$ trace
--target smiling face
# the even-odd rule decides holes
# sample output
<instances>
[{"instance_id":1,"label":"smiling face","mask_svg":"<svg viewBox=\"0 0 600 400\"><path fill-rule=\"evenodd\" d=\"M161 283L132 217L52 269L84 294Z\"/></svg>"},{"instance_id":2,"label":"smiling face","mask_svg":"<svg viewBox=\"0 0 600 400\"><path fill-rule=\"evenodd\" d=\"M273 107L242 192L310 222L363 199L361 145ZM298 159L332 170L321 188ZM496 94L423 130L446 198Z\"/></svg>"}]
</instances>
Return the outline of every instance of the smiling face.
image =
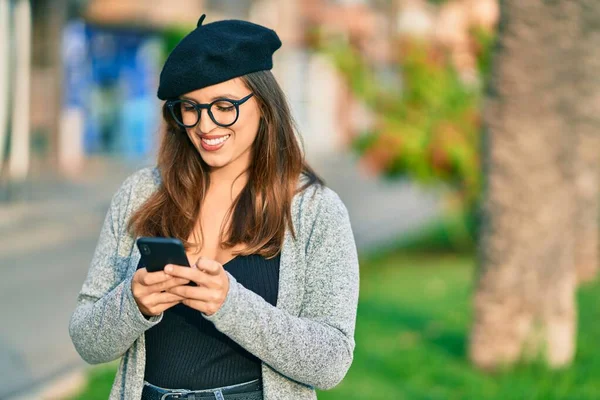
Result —
<instances>
[{"instance_id":1,"label":"smiling face","mask_svg":"<svg viewBox=\"0 0 600 400\"><path fill-rule=\"evenodd\" d=\"M252 145L257 135L260 119L260 110L254 95L239 106L239 114L236 122L232 125L224 127L218 125L209 117L207 109L202 109L199 123L193 127L186 129L188 136L203 159L212 170L228 168L240 173L249 166L251 159L251 151ZM240 78L235 78L230 80L190 92L180 97L182 99L187 99L199 104L208 104L217 99L224 98L234 100L239 100L248 96L251 92ZM230 118L231 114L235 115L235 108L228 108L218 107L222 105L218 103L213 106L212 111L217 120ZM183 113L187 112L183 109Z\"/></svg>"}]
</instances>

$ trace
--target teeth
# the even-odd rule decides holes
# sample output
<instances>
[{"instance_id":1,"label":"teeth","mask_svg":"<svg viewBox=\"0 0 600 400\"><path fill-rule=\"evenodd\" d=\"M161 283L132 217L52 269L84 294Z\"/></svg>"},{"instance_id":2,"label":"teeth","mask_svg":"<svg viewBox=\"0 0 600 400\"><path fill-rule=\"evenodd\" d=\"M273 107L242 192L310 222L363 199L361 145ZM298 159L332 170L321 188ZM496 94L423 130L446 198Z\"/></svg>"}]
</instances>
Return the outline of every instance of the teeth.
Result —
<instances>
[{"instance_id":1,"label":"teeth","mask_svg":"<svg viewBox=\"0 0 600 400\"><path fill-rule=\"evenodd\" d=\"M230 135L227 135L217 139L208 139L202 138L202 141L209 145L214 146L224 142L224 141L228 139Z\"/></svg>"}]
</instances>

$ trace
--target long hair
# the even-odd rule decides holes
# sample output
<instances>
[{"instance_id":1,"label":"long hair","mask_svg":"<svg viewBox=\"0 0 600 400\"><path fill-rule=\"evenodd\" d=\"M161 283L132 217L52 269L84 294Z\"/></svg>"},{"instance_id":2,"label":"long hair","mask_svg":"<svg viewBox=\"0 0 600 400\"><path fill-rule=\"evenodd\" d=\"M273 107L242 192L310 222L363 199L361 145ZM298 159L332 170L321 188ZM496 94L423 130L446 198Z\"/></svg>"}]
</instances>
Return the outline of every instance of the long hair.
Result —
<instances>
[{"instance_id":1,"label":"long hair","mask_svg":"<svg viewBox=\"0 0 600 400\"><path fill-rule=\"evenodd\" d=\"M296 235L292 222L291 207L293 195L313 184L324 184L306 162L296 134L297 129L284 94L270 70L249 73L241 78L248 88L252 91L260 109L261 116L257 135L251 149L251 161L248 172L248 180L226 215L221 226L220 238L221 248L230 248L243 242L245 249L234 253L243 255L258 254L268 258L277 255L283 242L286 226L290 228L292 235ZM165 104L162 109L162 115L165 122L157 162L162 181L159 187L143 205L133 214L128 223L128 228L134 235L179 238L183 243L186 251L193 247L202 247L202 230L200 236L194 235L195 244L187 240L197 224L204 198L210 183L209 166L205 163L184 129L175 122ZM298 180L302 174L308 178L305 184L298 188Z\"/></svg>"}]
</instances>

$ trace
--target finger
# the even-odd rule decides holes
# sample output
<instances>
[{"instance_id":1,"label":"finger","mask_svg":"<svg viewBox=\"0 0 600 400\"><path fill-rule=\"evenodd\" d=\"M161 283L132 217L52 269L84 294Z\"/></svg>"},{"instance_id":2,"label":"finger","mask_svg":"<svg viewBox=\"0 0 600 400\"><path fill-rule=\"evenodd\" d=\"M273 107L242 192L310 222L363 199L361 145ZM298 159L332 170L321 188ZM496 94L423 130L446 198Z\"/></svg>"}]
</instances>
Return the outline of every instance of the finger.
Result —
<instances>
[{"instance_id":1,"label":"finger","mask_svg":"<svg viewBox=\"0 0 600 400\"><path fill-rule=\"evenodd\" d=\"M195 263L193 263L192 267L196 267L199 261L204 259L207 257L199 256Z\"/></svg>"},{"instance_id":2,"label":"finger","mask_svg":"<svg viewBox=\"0 0 600 400\"><path fill-rule=\"evenodd\" d=\"M133 278L132 282L131 287L132 292L135 298L140 299L146 296L150 291L146 285L143 282L148 274L145 268L141 268L135 272Z\"/></svg>"},{"instance_id":3,"label":"finger","mask_svg":"<svg viewBox=\"0 0 600 400\"><path fill-rule=\"evenodd\" d=\"M178 286L167 290L168 294L169 293L175 294L184 298L205 301L217 301L217 296L214 290L199 286L195 287L189 286Z\"/></svg>"},{"instance_id":4,"label":"finger","mask_svg":"<svg viewBox=\"0 0 600 400\"><path fill-rule=\"evenodd\" d=\"M206 258L200 258L196 263L197 268L202 271L210 275L219 275L221 271L223 268L221 264L214 260L213 260Z\"/></svg>"},{"instance_id":5,"label":"finger","mask_svg":"<svg viewBox=\"0 0 600 400\"><path fill-rule=\"evenodd\" d=\"M219 275L213 275L208 273L204 270L198 268L197 264L192 264L191 268L198 271L199 272L198 277L202 280L201 285L202 286L211 287L209 288L214 288L219 286Z\"/></svg>"},{"instance_id":6,"label":"finger","mask_svg":"<svg viewBox=\"0 0 600 400\"><path fill-rule=\"evenodd\" d=\"M181 301L185 298L174 293L166 292L162 293L161 291L157 293L153 293L148 296L146 300L147 307L150 308L158 306L162 304L174 302Z\"/></svg>"},{"instance_id":7,"label":"finger","mask_svg":"<svg viewBox=\"0 0 600 400\"><path fill-rule=\"evenodd\" d=\"M163 271L149 272L144 268L143 268L138 271L143 271L138 274L136 271L137 281L138 282L145 286L149 286L169 280L172 277Z\"/></svg>"},{"instance_id":8,"label":"finger","mask_svg":"<svg viewBox=\"0 0 600 400\"><path fill-rule=\"evenodd\" d=\"M191 308L195 309L208 315L211 315L217 311L217 307L213 303L205 302L200 300L190 299L185 299L181 302L185 305Z\"/></svg>"},{"instance_id":9,"label":"finger","mask_svg":"<svg viewBox=\"0 0 600 400\"><path fill-rule=\"evenodd\" d=\"M187 279L194 282L198 284L203 284L206 280L204 274L199 270L195 268L185 267L174 265L169 263L165 268L166 273L172 276Z\"/></svg>"},{"instance_id":10,"label":"finger","mask_svg":"<svg viewBox=\"0 0 600 400\"><path fill-rule=\"evenodd\" d=\"M164 303L159 305L154 308L153 310L155 314L159 314L164 311L176 305L181 303L181 301L174 301L176 302Z\"/></svg>"},{"instance_id":11,"label":"finger","mask_svg":"<svg viewBox=\"0 0 600 400\"><path fill-rule=\"evenodd\" d=\"M159 283L153 285L148 287L149 292L153 293L154 292L160 292L165 291L173 287L182 285L186 285L190 282L188 279L173 277L166 281Z\"/></svg>"}]
</instances>

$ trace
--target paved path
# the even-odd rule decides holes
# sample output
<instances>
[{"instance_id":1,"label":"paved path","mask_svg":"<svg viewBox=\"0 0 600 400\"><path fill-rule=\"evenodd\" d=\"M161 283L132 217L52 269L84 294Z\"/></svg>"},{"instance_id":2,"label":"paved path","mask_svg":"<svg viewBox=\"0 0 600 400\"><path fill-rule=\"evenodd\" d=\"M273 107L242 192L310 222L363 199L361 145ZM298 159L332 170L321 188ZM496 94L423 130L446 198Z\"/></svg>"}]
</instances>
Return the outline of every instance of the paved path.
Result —
<instances>
[{"instance_id":1,"label":"paved path","mask_svg":"<svg viewBox=\"0 0 600 400\"><path fill-rule=\"evenodd\" d=\"M363 172L357 165L356 161L349 155L338 154L328 157L310 161L319 174L320 173L328 185L338 193L348 209L357 245L361 250L392 243L400 236L424 223L437 215L439 211L439 203L438 196L433 193L428 193L408 181L400 182L389 182L375 178Z\"/></svg>"},{"instance_id":2,"label":"paved path","mask_svg":"<svg viewBox=\"0 0 600 400\"><path fill-rule=\"evenodd\" d=\"M22 392L31 393L36 387L50 382L58 376L85 365L73 348L68 333L68 322L75 303L75 299L87 272L103 220L111 198L121 181L134 169L135 165L101 162L86 170L87 179L77 183L67 183L52 179L32 183L17 192L28 200L0 204L0 272L4 275L0 282L0 314L2 321L0 325L0 400Z\"/></svg>"},{"instance_id":3,"label":"paved path","mask_svg":"<svg viewBox=\"0 0 600 400\"><path fill-rule=\"evenodd\" d=\"M99 162L95 164L85 180L75 185L50 180L32 184L28 202L0 203L0 270L3 275L0 286L0 400L25 394L67 372L85 366L72 346L68 333L68 322L75 304L75 299L87 272L106 210L112 196L123 179L141 165ZM390 240L437 214L437 202L434 196L424 194L408 183L386 184L360 173L350 156L336 156L311 161L332 188L338 192L348 208L358 246L362 249Z\"/></svg>"}]
</instances>

